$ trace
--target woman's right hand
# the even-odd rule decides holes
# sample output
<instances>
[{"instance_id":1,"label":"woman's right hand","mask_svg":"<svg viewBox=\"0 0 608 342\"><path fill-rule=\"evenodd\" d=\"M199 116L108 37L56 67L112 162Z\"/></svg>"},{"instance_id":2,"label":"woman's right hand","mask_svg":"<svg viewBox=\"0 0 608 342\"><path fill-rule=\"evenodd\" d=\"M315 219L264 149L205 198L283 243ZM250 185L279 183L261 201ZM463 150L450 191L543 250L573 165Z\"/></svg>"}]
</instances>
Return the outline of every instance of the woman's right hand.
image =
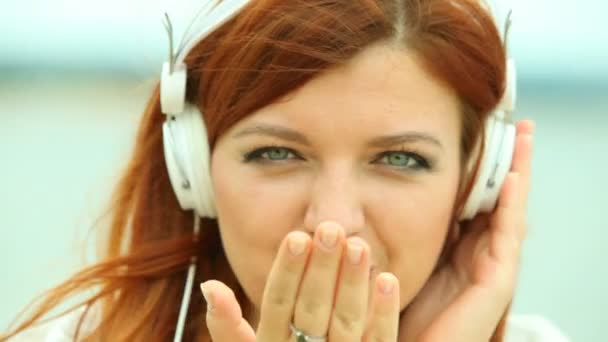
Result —
<instances>
[{"instance_id":1,"label":"woman's right hand","mask_svg":"<svg viewBox=\"0 0 608 342\"><path fill-rule=\"evenodd\" d=\"M241 309L232 291L220 281L211 280L201 284L209 309L206 316L207 326L214 342L268 342L297 341L290 328L291 323L300 330L311 336L327 336L327 341L397 341L399 318L399 285L395 276L389 273L382 273L375 277L371 300L368 304L370 276L370 254L368 245L361 239L354 237L346 239L342 227L332 222L324 222L316 229L312 241L308 234L298 231L289 233L281 244L265 286L257 331L243 318Z\"/></svg>"}]
</instances>

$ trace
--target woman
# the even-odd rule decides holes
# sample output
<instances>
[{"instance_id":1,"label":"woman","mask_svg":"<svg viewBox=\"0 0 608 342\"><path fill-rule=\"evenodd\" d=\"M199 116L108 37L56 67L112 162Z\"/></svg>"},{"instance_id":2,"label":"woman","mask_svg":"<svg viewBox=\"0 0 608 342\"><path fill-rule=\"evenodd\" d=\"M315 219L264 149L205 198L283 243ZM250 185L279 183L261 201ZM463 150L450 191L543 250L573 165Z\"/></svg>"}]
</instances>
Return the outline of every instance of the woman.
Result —
<instances>
[{"instance_id":1,"label":"woman","mask_svg":"<svg viewBox=\"0 0 608 342\"><path fill-rule=\"evenodd\" d=\"M113 197L106 259L86 269L46 294L33 312L9 336L31 329L47 312L74 294L91 293L68 314L50 325L47 337L60 331L56 340L115 341L165 341L182 332L177 318L185 318L184 341L368 341L503 341L509 305L513 296L521 244L524 237L533 126L530 121L519 122L511 171L506 177L495 211L459 222L474 182L484 145L484 125L506 91L506 54L497 26L483 4L470 0L254 0L187 52L187 102L203 114L210 151L210 180L216 214L202 220L199 234L191 234L199 219L175 196L180 187L167 172L164 147L161 86L154 91L142 118L133 155ZM196 280L203 290L184 295L187 267L195 258ZM186 298L187 315L181 315L182 297Z\"/></svg>"}]
</instances>

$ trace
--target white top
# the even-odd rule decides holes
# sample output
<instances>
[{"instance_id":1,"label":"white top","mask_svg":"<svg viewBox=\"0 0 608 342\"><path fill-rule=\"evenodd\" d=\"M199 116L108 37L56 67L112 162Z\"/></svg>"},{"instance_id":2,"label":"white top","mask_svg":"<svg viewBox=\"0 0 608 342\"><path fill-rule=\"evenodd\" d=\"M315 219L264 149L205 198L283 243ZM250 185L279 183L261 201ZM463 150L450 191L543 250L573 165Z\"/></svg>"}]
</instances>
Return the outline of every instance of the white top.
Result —
<instances>
[{"instance_id":1,"label":"white top","mask_svg":"<svg viewBox=\"0 0 608 342\"><path fill-rule=\"evenodd\" d=\"M571 342L571 340L552 323L544 317L536 315L511 315L507 321L507 329L505 342ZM55 320L30 329L10 339L10 342L23 342L27 341L48 342L72 342L74 332L80 316L80 310L75 311ZM82 329L88 329L83 325Z\"/></svg>"}]
</instances>

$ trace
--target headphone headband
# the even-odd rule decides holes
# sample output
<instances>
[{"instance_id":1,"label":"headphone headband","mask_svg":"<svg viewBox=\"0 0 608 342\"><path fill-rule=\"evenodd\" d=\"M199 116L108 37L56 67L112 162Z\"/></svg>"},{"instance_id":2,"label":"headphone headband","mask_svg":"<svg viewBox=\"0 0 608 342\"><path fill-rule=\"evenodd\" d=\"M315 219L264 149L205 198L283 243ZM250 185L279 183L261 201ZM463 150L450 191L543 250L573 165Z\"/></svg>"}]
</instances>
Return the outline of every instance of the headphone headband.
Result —
<instances>
[{"instance_id":1,"label":"headphone headband","mask_svg":"<svg viewBox=\"0 0 608 342\"><path fill-rule=\"evenodd\" d=\"M173 30L171 22L167 14L165 12L165 27L169 35L170 46L169 61L164 63L161 75L161 87L160 91L161 103L161 109L164 114L173 115L178 115L184 111L184 106L186 98L187 67L183 62L190 51L212 32L238 14L244 6L248 4L250 0L226 0L217 5L217 0L212 0L205 4L190 24L182 39L182 45L174 55L173 49ZM202 12L215 3L215 4L209 12L205 15L205 20L201 21L201 26L192 34L190 39L186 39L189 31Z\"/></svg>"}]
</instances>

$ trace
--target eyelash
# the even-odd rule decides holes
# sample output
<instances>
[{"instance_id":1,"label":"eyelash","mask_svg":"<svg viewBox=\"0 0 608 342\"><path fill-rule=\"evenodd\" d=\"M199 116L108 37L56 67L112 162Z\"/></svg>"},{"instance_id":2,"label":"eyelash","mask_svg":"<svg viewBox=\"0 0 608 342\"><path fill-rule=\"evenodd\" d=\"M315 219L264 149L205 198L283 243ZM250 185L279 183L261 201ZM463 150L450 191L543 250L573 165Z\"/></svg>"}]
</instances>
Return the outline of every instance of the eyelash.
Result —
<instances>
[{"instance_id":1,"label":"eyelash","mask_svg":"<svg viewBox=\"0 0 608 342\"><path fill-rule=\"evenodd\" d=\"M252 162L256 163L267 164L279 163L291 160L304 160L294 149L276 145L270 145L268 146L258 147L249 152L244 154L243 158L243 162L248 163ZM431 170L433 167L433 163L416 152L404 148L397 150L385 151L379 154L372 162L377 162L394 154L402 154L414 160L418 165L411 167L405 167L393 166L391 167L399 170L414 171ZM274 160L264 156L264 154L274 150L280 150L292 155L291 157L283 159ZM390 164L385 163L385 165L392 166Z\"/></svg>"},{"instance_id":2,"label":"eyelash","mask_svg":"<svg viewBox=\"0 0 608 342\"><path fill-rule=\"evenodd\" d=\"M396 169L403 170L415 171L430 170L432 169L431 164L428 159L425 158L419 154L415 152L407 150L403 148L399 150L387 151L380 153L379 157L373 161L377 161L394 154L401 154L413 159L417 165L412 167L391 166ZM387 164L385 165L392 166L388 164Z\"/></svg>"},{"instance_id":3,"label":"eyelash","mask_svg":"<svg viewBox=\"0 0 608 342\"><path fill-rule=\"evenodd\" d=\"M285 147L276 145L267 145L269 146L258 147L247 153L243 157L243 162L269 163L278 162L282 162L286 160L298 159L302 160L303 158L294 150L290 148ZM264 158L262 154L270 152L273 150L279 150L286 151L294 156L296 158L290 158L283 160L273 160L268 158Z\"/></svg>"}]
</instances>

